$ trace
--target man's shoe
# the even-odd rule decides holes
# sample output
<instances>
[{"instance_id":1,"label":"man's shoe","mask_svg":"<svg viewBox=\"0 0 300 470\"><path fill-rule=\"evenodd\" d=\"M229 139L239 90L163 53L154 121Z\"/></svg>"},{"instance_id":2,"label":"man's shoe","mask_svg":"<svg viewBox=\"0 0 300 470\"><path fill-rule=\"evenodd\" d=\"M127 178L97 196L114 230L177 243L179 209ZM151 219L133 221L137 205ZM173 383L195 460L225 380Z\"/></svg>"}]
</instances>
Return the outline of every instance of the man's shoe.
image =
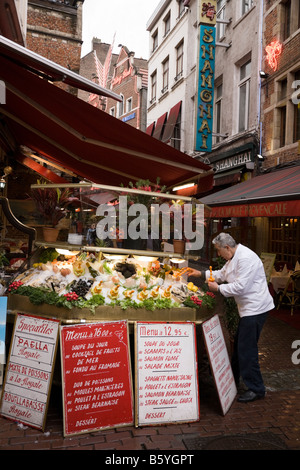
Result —
<instances>
[{"instance_id":1,"label":"man's shoe","mask_svg":"<svg viewBox=\"0 0 300 470\"><path fill-rule=\"evenodd\" d=\"M244 394L239 397L237 401L240 402L245 403L257 400L258 399L264 398L265 395L261 395L257 394L254 392L250 390L247 390Z\"/></svg>"}]
</instances>

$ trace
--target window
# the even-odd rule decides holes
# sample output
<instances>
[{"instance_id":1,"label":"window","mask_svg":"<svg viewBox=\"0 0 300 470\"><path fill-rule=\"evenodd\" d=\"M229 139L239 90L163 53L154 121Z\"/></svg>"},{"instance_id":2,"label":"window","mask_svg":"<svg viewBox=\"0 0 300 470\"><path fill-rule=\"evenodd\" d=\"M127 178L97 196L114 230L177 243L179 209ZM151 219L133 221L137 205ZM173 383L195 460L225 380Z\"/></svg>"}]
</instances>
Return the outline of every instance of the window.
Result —
<instances>
[{"instance_id":1,"label":"window","mask_svg":"<svg viewBox=\"0 0 300 470\"><path fill-rule=\"evenodd\" d=\"M155 71L151 76L151 96L150 103L152 103L156 100L157 82L157 72Z\"/></svg>"},{"instance_id":2,"label":"window","mask_svg":"<svg viewBox=\"0 0 300 470\"><path fill-rule=\"evenodd\" d=\"M285 146L286 142L286 106L282 106L284 107L281 107L279 111L280 111L280 147L281 147Z\"/></svg>"},{"instance_id":3,"label":"window","mask_svg":"<svg viewBox=\"0 0 300 470\"><path fill-rule=\"evenodd\" d=\"M300 103L294 105L294 121L293 138L293 142L295 142L300 141ZM300 71L297 71L294 75L294 80L300 83Z\"/></svg>"},{"instance_id":4,"label":"window","mask_svg":"<svg viewBox=\"0 0 300 470\"><path fill-rule=\"evenodd\" d=\"M163 81L162 79L163 84L162 93L164 93L168 90L169 80L169 57L167 57L163 63L162 65Z\"/></svg>"},{"instance_id":5,"label":"window","mask_svg":"<svg viewBox=\"0 0 300 470\"><path fill-rule=\"evenodd\" d=\"M251 61L247 61L244 65L240 67L240 71L239 94L239 118L238 131L241 132L248 128L249 109L250 99L250 83L251 65Z\"/></svg>"},{"instance_id":6,"label":"window","mask_svg":"<svg viewBox=\"0 0 300 470\"><path fill-rule=\"evenodd\" d=\"M178 0L178 17L179 19L184 12L185 10L185 8L183 0Z\"/></svg>"},{"instance_id":7,"label":"window","mask_svg":"<svg viewBox=\"0 0 300 470\"><path fill-rule=\"evenodd\" d=\"M128 98L126 101L126 111L127 113L131 112L132 108L132 98Z\"/></svg>"},{"instance_id":8,"label":"window","mask_svg":"<svg viewBox=\"0 0 300 470\"><path fill-rule=\"evenodd\" d=\"M288 38L291 34L291 0L287 0L284 4L284 28L283 32L284 40Z\"/></svg>"},{"instance_id":9,"label":"window","mask_svg":"<svg viewBox=\"0 0 300 470\"><path fill-rule=\"evenodd\" d=\"M246 13L252 8L253 4L253 0L242 0L242 9L241 14L244 15Z\"/></svg>"},{"instance_id":10,"label":"window","mask_svg":"<svg viewBox=\"0 0 300 470\"><path fill-rule=\"evenodd\" d=\"M296 30L300 28L300 7L299 0L281 0L281 19L282 17L281 23L282 39L283 41L290 37Z\"/></svg>"},{"instance_id":11,"label":"window","mask_svg":"<svg viewBox=\"0 0 300 470\"><path fill-rule=\"evenodd\" d=\"M115 116L115 107L111 107L113 108L110 108L109 114L112 116Z\"/></svg>"},{"instance_id":12,"label":"window","mask_svg":"<svg viewBox=\"0 0 300 470\"><path fill-rule=\"evenodd\" d=\"M176 48L176 75L175 80L177 80L183 76L183 40Z\"/></svg>"},{"instance_id":13,"label":"window","mask_svg":"<svg viewBox=\"0 0 300 470\"><path fill-rule=\"evenodd\" d=\"M170 32L171 26L171 17L170 12L169 12L166 17L165 17L163 21L164 21L164 37Z\"/></svg>"},{"instance_id":14,"label":"window","mask_svg":"<svg viewBox=\"0 0 300 470\"><path fill-rule=\"evenodd\" d=\"M226 0L218 0L217 5L217 19L225 20L225 10ZM221 39L225 34L225 32L226 24L222 23L216 23L216 39L217 41Z\"/></svg>"},{"instance_id":15,"label":"window","mask_svg":"<svg viewBox=\"0 0 300 470\"><path fill-rule=\"evenodd\" d=\"M270 230L269 249L271 253L276 253L276 261L282 261L285 263L289 263L294 266L298 260L300 255L300 246L299 242L300 238L300 219L295 217L291 218L279 217L269 217Z\"/></svg>"},{"instance_id":16,"label":"window","mask_svg":"<svg viewBox=\"0 0 300 470\"><path fill-rule=\"evenodd\" d=\"M152 36L152 51L153 53L158 46L158 30L156 30Z\"/></svg>"},{"instance_id":17,"label":"window","mask_svg":"<svg viewBox=\"0 0 300 470\"><path fill-rule=\"evenodd\" d=\"M295 105L294 108L294 124L293 141L295 142L300 141L300 109L298 105Z\"/></svg>"},{"instance_id":18,"label":"window","mask_svg":"<svg viewBox=\"0 0 300 470\"><path fill-rule=\"evenodd\" d=\"M222 92L223 84L221 83L220 85L216 87L216 94L215 113L215 117L214 115L215 123L215 132L218 134L222 133L221 132L221 121L222 101ZM216 142L219 142L221 139L218 135L216 138Z\"/></svg>"},{"instance_id":19,"label":"window","mask_svg":"<svg viewBox=\"0 0 300 470\"><path fill-rule=\"evenodd\" d=\"M124 97L125 96L121 95L120 96L122 100L122 101L118 103L118 116L122 116L124 112Z\"/></svg>"}]
</instances>

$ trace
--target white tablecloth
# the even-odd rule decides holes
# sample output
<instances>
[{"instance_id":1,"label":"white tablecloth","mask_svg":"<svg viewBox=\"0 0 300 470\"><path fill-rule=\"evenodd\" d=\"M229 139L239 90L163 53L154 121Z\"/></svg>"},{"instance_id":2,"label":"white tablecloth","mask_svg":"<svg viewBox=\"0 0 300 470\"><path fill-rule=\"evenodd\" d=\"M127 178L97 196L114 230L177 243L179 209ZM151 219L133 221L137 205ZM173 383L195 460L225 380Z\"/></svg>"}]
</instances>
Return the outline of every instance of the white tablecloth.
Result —
<instances>
[{"instance_id":1,"label":"white tablecloth","mask_svg":"<svg viewBox=\"0 0 300 470\"><path fill-rule=\"evenodd\" d=\"M284 289L290 276L292 272L293 271L285 273L279 272L275 273L277 274L272 274L270 280L270 281L272 284L275 291L276 292L277 292L281 289Z\"/></svg>"}]
</instances>

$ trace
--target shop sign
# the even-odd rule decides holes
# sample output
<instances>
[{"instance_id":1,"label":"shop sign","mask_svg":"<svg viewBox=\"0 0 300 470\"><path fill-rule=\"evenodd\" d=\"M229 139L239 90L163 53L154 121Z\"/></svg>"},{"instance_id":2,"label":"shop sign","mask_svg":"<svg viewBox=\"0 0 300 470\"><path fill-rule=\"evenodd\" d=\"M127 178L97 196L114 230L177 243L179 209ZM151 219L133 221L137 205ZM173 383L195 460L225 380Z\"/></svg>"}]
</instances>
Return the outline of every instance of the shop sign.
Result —
<instances>
[{"instance_id":1,"label":"shop sign","mask_svg":"<svg viewBox=\"0 0 300 470\"><path fill-rule=\"evenodd\" d=\"M197 112L196 135L196 142L195 146L197 151L201 151L210 152L212 147L213 108L214 90L214 77L215 55L215 28L202 25L200 25L200 40L199 63L198 89Z\"/></svg>"},{"instance_id":2,"label":"shop sign","mask_svg":"<svg viewBox=\"0 0 300 470\"><path fill-rule=\"evenodd\" d=\"M211 1L200 0L199 5L199 23L204 24L215 25L216 23L217 7L217 0L209 0Z\"/></svg>"},{"instance_id":3,"label":"shop sign","mask_svg":"<svg viewBox=\"0 0 300 470\"><path fill-rule=\"evenodd\" d=\"M191 323L149 323L137 322L135 328L136 374L136 426L157 424L195 421L199 420L199 403L195 332L195 325Z\"/></svg>"},{"instance_id":4,"label":"shop sign","mask_svg":"<svg viewBox=\"0 0 300 470\"><path fill-rule=\"evenodd\" d=\"M242 166L253 161L252 156L252 152L251 150L247 150L247 151L230 156L228 158L222 159L211 164L213 167L216 173L229 170L236 167Z\"/></svg>"},{"instance_id":5,"label":"shop sign","mask_svg":"<svg viewBox=\"0 0 300 470\"><path fill-rule=\"evenodd\" d=\"M59 320L50 320L34 316L18 314L15 321L14 329L4 384L1 405L1 414L6 417L38 429L44 430L52 380L57 348Z\"/></svg>"},{"instance_id":6,"label":"shop sign","mask_svg":"<svg viewBox=\"0 0 300 470\"><path fill-rule=\"evenodd\" d=\"M283 201L263 203L234 205L211 207L210 218L248 217L300 217L300 201L296 200L294 201Z\"/></svg>"},{"instance_id":7,"label":"shop sign","mask_svg":"<svg viewBox=\"0 0 300 470\"><path fill-rule=\"evenodd\" d=\"M133 424L133 398L129 349L128 326L126 321L107 322L75 325L61 327L61 351L64 421L64 436L85 433L107 428Z\"/></svg>"},{"instance_id":8,"label":"shop sign","mask_svg":"<svg viewBox=\"0 0 300 470\"><path fill-rule=\"evenodd\" d=\"M203 323L202 325L205 342L206 347L210 363L222 410L224 415L227 413L237 393L237 390L226 346L218 314Z\"/></svg>"}]
</instances>

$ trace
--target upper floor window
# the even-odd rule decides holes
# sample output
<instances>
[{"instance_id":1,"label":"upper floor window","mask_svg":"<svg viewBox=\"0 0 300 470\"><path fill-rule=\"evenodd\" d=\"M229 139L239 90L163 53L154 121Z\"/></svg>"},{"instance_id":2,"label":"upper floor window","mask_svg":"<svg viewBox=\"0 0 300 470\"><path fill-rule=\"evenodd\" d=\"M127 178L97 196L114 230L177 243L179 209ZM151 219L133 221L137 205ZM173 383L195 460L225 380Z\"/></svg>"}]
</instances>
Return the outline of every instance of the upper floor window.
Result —
<instances>
[{"instance_id":1,"label":"upper floor window","mask_svg":"<svg viewBox=\"0 0 300 470\"><path fill-rule=\"evenodd\" d=\"M300 108L299 104L294 104L294 121L293 138L293 142L295 142L300 141ZM300 85L300 70L295 73L293 78L294 78L297 84L299 83Z\"/></svg>"},{"instance_id":2,"label":"upper floor window","mask_svg":"<svg viewBox=\"0 0 300 470\"><path fill-rule=\"evenodd\" d=\"M163 84L162 93L164 93L168 90L169 80L169 57L167 57L162 64L162 71L163 77L162 75L163 81L162 79Z\"/></svg>"},{"instance_id":3,"label":"upper floor window","mask_svg":"<svg viewBox=\"0 0 300 470\"><path fill-rule=\"evenodd\" d=\"M185 8L183 0L178 0L178 17L179 19L184 12L185 10Z\"/></svg>"},{"instance_id":4,"label":"upper floor window","mask_svg":"<svg viewBox=\"0 0 300 470\"><path fill-rule=\"evenodd\" d=\"M218 0L217 5L217 18L220 19L225 19L225 10L226 0ZM226 24L222 23L217 23L216 26L216 39L219 40L225 35L225 32Z\"/></svg>"},{"instance_id":5,"label":"upper floor window","mask_svg":"<svg viewBox=\"0 0 300 470\"><path fill-rule=\"evenodd\" d=\"M122 116L124 112L124 97L125 96L121 95L120 96L122 100L122 101L118 103L118 116Z\"/></svg>"},{"instance_id":6,"label":"upper floor window","mask_svg":"<svg viewBox=\"0 0 300 470\"><path fill-rule=\"evenodd\" d=\"M246 13L252 8L253 4L253 0L242 0L241 2L242 4L241 8L242 6L241 14L244 15Z\"/></svg>"},{"instance_id":7,"label":"upper floor window","mask_svg":"<svg viewBox=\"0 0 300 470\"><path fill-rule=\"evenodd\" d=\"M152 38L152 53L158 46L158 30L157 30L153 33Z\"/></svg>"},{"instance_id":8,"label":"upper floor window","mask_svg":"<svg viewBox=\"0 0 300 470\"><path fill-rule=\"evenodd\" d=\"M282 21L281 23L282 39L285 40L291 36L296 30L300 28L300 7L299 0L281 0L281 15Z\"/></svg>"},{"instance_id":9,"label":"upper floor window","mask_svg":"<svg viewBox=\"0 0 300 470\"><path fill-rule=\"evenodd\" d=\"M127 113L131 112L132 108L132 98L128 98L126 101L126 111Z\"/></svg>"},{"instance_id":10,"label":"upper floor window","mask_svg":"<svg viewBox=\"0 0 300 470\"><path fill-rule=\"evenodd\" d=\"M150 101L151 103L155 101L156 100L157 82L157 71L154 71L151 76L151 90Z\"/></svg>"},{"instance_id":11,"label":"upper floor window","mask_svg":"<svg viewBox=\"0 0 300 470\"><path fill-rule=\"evenodd\" d=\"M241 132L248 128L249 113L250 97L250 87L251 65L251 60L240 67L239 76L239 116L238 131Z\"/></svg>"},{"instance_id":12,"label":"upper floor window","mask_svg":"<svg viewBox=\"0 0 300 470\"><path fill-rule=\"evenodd\" d=\"M223 85L221 82L220 84L216 86L216 90L215 94L216 98L215 105L215 117L214 115L215 123L215 130L216 134L221 134L221 123L222 105ZM220 136L216 136L216 142L218 142L221 140Z\"/></svg>"},{"instance_id":13,"label":"upper floor window","mask_svg":"<svg viewBox=\"0 0 300 470\"><path fill-rule=\"evenodd\" d=\"M164 21L164 36L166 36L169 32L171 28L171 15L169 11L168 14L166 16L163 21Z\"/></svg>"},{"instance_id":14,"label":"upper floor window","mask_svg":"<svg viewBox=\"0 0 300 470\"><path fill-rule=\"evenodd\" d=\"M183 48L184 44L183 39L180 44L176 47L176 75L175 79L178 79L182 77L183 75L183 55L184 53Z\"/></svg>"}]
</instances>

